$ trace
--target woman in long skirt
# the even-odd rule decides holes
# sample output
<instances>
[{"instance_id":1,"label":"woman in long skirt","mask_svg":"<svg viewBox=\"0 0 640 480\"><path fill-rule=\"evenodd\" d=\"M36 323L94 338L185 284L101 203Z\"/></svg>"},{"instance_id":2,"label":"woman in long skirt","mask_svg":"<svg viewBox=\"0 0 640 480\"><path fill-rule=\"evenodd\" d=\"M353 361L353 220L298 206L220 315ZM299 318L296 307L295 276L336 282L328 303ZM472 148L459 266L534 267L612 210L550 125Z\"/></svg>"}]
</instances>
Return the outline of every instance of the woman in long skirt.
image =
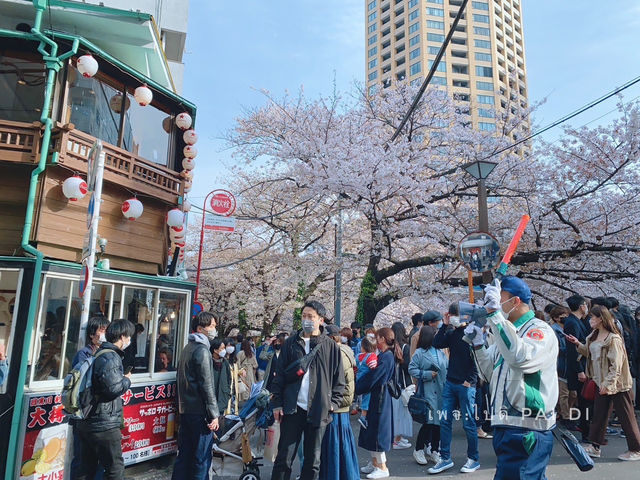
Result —
<instances>
[{"instance_id":1,"label":"woman in long skirt","mask_svg":"<svg viewBox=\"0 0 640 480\"><path fill-rule=\"evenodd\" d=\"M353 400L355 388L355 358L349 344L351 330L346 328L339 330L338 326L330 325L326 329L328 335L340 345L345 381L345 390L340 407L332 415L332 422L327 425L322 444L321 462L319 480L358 480L360 476L358 468L356 445L350 422L350 407ZM343 337L347 342L342 342Z\"/></svg>"}]
</instances>

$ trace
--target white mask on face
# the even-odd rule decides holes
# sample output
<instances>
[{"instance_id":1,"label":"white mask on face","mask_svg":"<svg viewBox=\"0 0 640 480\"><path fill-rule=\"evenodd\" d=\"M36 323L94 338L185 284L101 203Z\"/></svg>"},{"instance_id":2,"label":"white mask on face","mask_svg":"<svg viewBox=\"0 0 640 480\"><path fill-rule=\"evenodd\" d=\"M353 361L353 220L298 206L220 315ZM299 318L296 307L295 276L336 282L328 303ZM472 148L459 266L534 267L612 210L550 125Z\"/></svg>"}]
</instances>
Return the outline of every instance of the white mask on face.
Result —
<instances>
[{"instance_id":1,"label":"white mask on face","mask_svg":"<svg viewBox=\"0 0 640 480\"><path fill-rule=\"evenodd\" d=\"M514 304L514 305L510 310L506 311L502 308L503 305L511 301L517 297L513 297L508 300L500 304L502 313L505 318L508 318L511 312L515 309L517 305Z\"/></svg>"},{"instance_id":2,"label":"white mask on face","mask_svg":"<svg viewBox=\"0 0 640 480\"><path fill-rule=\"evenodd\" d=\"M121 349L124 350L131 344L131 342L130 338L125 339L127 340L123 340L123 344Z\"/></svg>"},{"instance_id":3,"label":"white mask on face","mask_svg":"<svg viewBox=\"0 0 640 480\"><path fill-rule=\"evenodd\" d=\"M347 337L343 336L341 336L340 339L341 339L341 343L346 344L348 340Z\"/></svg>"},{"instance_id":4,"label":"white mask on face","mask_svg":"<svg viewBox=\"0 0 640 480\"><path fill-rule=\"evenodd\" d=\"M452 327L456 328L460 326L461 325L460 318L457 316L453 316L452 314L449 318L449 323Z\"/></svg>"},{"instance_id":5,"label":"white mask on face","mask_svg":"<svg viewBox=\"0 0 640 480\"><path fill-rule=\"evenodd\" d=\"M236 349L232 346L227 346L225 350L229 354L233 353L235 350Z\"/></svg>"},{"instance_id":6,"label":"white mask on face","mask_svg":"<svg viewBox=\"0 0 640 480\"><path fill-rule=\"evenodd\" d=\"M101 333L99 337L99 343L103 343L106 342L106 335L103 333Z\"/></svg>"},{"instance_id":7,"label":"white mask on face","mask_svg":"<svg viewBox=\"0 0 640 480\"><path fill-rule=\"evenodd\" d=\"M218 355L221 357L219 358L224 358L227 352L227 349L226 348L218 352Z\"/></svg>"}]
</instances>

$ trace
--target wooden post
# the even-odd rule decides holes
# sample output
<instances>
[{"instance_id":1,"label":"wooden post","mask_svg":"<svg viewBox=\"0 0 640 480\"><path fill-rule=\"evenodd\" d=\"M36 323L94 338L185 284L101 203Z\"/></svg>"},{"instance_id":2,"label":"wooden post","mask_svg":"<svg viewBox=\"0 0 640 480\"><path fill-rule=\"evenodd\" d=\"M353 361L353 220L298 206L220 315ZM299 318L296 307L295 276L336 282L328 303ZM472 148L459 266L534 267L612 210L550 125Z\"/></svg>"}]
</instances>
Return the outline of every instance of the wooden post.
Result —
<instances>
[{"instance_id":1,"label":"wooden post","mask_svg":"<svg viewBox=\"0 0 640 480\"><path fill-rule=\"evenodd\" d=\"M473 281L473 272L469 268L468 273L468 278L469 298L469 302L473 304L474 302Z\"/></svg>"}]
</instances>

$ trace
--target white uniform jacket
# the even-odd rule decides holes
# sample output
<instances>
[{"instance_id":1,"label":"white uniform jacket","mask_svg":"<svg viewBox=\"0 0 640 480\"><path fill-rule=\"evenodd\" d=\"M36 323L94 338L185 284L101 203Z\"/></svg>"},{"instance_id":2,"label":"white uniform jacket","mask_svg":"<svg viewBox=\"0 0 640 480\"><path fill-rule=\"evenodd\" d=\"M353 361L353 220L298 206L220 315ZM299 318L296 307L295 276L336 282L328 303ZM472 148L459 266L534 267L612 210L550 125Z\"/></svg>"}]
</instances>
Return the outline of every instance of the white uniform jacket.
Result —
<instances>
[{"instance_id":1,"label":"white uniform jacket","mask_svg":"<svg viewBox=\"0 0 640 480\"><path fill-rule=\"evenodd\" d=\"M558 342L555 334L548 324L536 318L533 312L529 311L514 323L507 321L501 312L497 311L488 316L487 323L492 329L494 343L490 347L482 346L474 349L476 363L481 374L490 384L491 408L491 421L493 426L510 426L542 431L549 430L555 425L555 409L558 398L558 383L557 370Z\"/></svg>"}]
</instances>

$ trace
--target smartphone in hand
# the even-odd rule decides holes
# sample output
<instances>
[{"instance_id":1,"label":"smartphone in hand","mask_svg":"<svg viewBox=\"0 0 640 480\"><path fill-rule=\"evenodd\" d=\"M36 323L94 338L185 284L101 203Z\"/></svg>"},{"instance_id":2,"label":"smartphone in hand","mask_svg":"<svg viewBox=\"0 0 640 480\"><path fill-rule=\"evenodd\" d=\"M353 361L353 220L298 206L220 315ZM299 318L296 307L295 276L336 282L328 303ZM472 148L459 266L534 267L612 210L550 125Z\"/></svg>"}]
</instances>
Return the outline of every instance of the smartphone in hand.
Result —
<instances>
[{"instance_id":1,"label":"smartphone in hand","mask_svg":"<svg viewBox=\"0 0 640 480\"><path fill-rule=\"evenodd\" d=\"M134 367L131 364L124 369L124 375L128 375L128 374L132 373Z\"/></svg>"}]
</instances>

